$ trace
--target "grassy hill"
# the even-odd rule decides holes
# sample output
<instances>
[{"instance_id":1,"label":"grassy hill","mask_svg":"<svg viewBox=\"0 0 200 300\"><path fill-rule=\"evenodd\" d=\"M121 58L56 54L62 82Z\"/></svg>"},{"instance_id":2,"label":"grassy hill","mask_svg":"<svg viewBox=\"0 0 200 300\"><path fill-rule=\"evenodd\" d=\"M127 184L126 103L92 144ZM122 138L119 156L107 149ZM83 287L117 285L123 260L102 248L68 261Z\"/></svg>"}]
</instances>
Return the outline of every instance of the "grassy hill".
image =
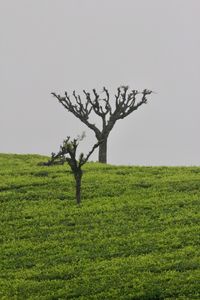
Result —
<instances>
[{"instance_id":1,"label":"grassy hill","mask_svg":"<svg viewBox=\"0 0 200 300\"><path fill-rule=\"evenodd\" d=\"M0 299L77 299L81 300L98 299L123 299L200 299L200 222L200 167L119 167L94 163L86 164L84 170L83 183L82 204L80 208L76 206L74 198L74 182L68 166L41 167L36 164L48 158L35 155L14 155L0 154L0 189L1 217L0 238L1 242L0 257L1 264L0 293Z\"/></svg>"}]
</instances>

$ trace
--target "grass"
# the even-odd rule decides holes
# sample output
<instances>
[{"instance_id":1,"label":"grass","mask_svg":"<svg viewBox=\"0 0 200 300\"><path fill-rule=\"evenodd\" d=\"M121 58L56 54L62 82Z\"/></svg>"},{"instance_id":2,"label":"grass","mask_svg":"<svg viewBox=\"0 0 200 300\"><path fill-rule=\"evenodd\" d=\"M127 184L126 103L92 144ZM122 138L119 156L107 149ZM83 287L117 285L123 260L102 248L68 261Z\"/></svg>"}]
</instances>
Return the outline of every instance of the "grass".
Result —
<instances>
[{"instance_id":1,"label":"grass","mask_svg":"<svg viewBox=\"0 0 200 300\"><path fill-rule=\"evenodd\" d=\"M128 167L105 165L94 163L88 163L84 168L82 199L82 204L80 208L76 206L74 196L74 182L68 166L41 167L36 164L48 158L37 155L16 155L0 154L0 193L1 213L0 240L1 244L0 259L1 263L0 294L0 299L77 299L81 300L100 299L120 299L124 300L141 299L200 299L200 225L199 221L200 213L200 167Z\"/></svg>"}]
</instances>

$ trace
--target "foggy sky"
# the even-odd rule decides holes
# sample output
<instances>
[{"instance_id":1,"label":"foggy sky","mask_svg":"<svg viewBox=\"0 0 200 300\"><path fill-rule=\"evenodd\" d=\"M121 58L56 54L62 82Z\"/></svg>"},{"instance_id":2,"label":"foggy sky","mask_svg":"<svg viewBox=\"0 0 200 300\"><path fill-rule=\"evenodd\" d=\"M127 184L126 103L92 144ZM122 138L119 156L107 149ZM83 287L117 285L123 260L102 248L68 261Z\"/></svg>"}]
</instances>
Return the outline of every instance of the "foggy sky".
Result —
<instances>
[{"instance_id":1,"label":"foggy sky","mask_svg":"<svg viewBox=\"0 0 200 300\"><path fill-rule=\"evenodd\" d=\"M0 104L0 153L34 153L50 155L52 151L56 152L63 139L70 134L73 138L85 130L87 136L81 146L84 153L96 142L93 132L60 105L51 95L52 90L63 95L65 90L71 92L75 89L81 93L82 89L90 90L95 87L99 92L105 86L114 93L119 85L128 85L133 89L150 89L156 92L149 98L149 102L125 119L118 121L110 135L108 146L108 162L112 164L147 165L200 165L200 141L199 137L200 119L199 115L200 105L199 93L200 83L200 0L35 0L0 0L0 87L1 91ZM97 160L97 152L91 159Z\"/></svg>"}]
</instances>

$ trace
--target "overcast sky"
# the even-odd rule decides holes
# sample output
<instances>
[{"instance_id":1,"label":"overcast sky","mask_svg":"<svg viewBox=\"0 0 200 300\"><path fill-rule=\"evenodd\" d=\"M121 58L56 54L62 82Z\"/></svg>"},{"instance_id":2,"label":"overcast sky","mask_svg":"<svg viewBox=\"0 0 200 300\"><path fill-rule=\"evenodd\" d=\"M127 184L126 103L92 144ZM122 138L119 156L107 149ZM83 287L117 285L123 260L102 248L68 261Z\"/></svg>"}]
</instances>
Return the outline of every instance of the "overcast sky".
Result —
<instances>
[{"instance_id":1,"label":"overcast sky","mask_svg":"<svg viewBox=\"0 0 200 300\"><path fill-rule=\"evenodd\" d=\"M82 145L82 149L85 153L95 142L94 134L82 123L62 107L51 95L52 91L62 94L66 90L72 93L74 89L81 93L82 89L90 89L95 88L100 91L104 85L113 92L120 84L127 85L134 89L142 89L146 88L156 91L149 99L148 103L126 118L117 123L110 135L108 146L108 162L112 164L143 165L200 165L200 141L199 137L200 119L200 101L199 97L200 81L200 0L16 0L0 0L0 153L34 153L50 155L52 151L56 152L66 135L76 136L85 130L87 136ZM98 159L95 153L93 160Z\"/></svg>"}]
</instances>

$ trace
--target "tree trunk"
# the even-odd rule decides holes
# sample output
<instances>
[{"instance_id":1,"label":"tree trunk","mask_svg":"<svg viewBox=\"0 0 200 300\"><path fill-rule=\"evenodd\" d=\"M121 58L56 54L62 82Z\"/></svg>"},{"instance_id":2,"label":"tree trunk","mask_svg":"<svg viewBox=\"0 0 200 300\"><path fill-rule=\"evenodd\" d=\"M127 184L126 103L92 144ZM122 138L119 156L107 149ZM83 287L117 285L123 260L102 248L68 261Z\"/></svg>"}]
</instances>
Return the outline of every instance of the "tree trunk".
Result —
<instances>
[{"instance_id":1,"label":"tree trunk","mask_svg":"<svg viewBox=\"0 0 200 300\"><path fill-rule=\"evenodd\" d=\"M78 173L77 172L75 176L76 186L76 201L79 206L81 202L81 181L82 177L82 173L81 169Z\"/></svg>"},{"instance_id":2,"label":"tree trunk","mask_svg":"<svg viewBox=\"0 0 200 300\"><path fill-rule=\"evenodd\" d=\"M99 146L99 162L102 163L107 163L107 138L109 137L102 137L103 141Z\"/></svg>"}]
</instances>

